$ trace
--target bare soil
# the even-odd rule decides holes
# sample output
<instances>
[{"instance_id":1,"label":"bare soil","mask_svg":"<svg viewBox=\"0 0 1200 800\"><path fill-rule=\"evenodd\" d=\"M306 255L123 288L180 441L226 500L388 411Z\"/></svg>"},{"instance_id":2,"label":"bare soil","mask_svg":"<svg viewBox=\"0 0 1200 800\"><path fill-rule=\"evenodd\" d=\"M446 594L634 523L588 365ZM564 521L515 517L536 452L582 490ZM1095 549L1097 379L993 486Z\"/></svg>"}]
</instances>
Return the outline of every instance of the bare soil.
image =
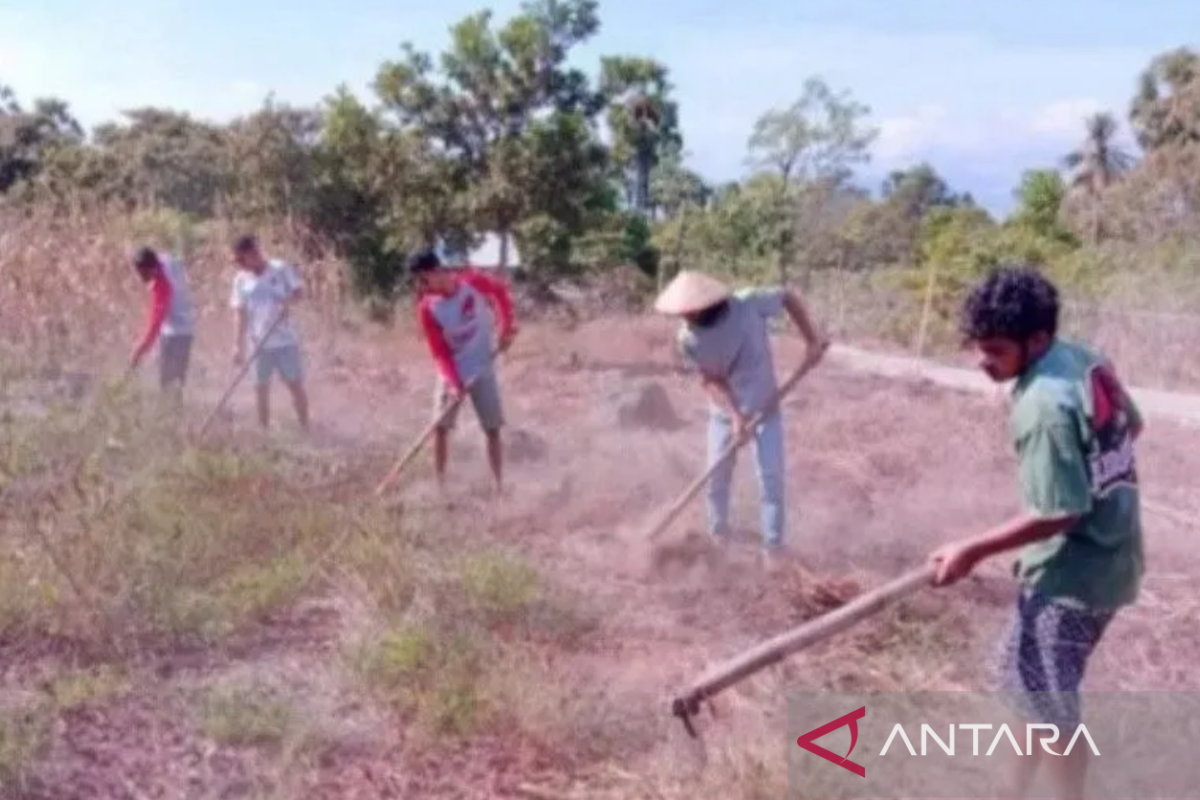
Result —
<instances>
[{"instance_id":1,"label":"bare soil","mask_svg":"<svg viewBox=\"0 0 1200 800\"><path fill-rule=\"evenodd\" d=\"M180 654L131 665L131 690L59 718L48 765L22 799L133 798L752 797L754 785L783 781L784 694L788 689L856 685L902 688L982 687L984 660L1003 630L1013 596L1005 562L989 563L960 587L926 593L731 690L717 701L721 717L703 719L710 753L708 772L698 772L667 709L671 692L709 666L919 564L938 543L976 533L1016 510L1016 487L1002 407L990 399L862 375L830 362L813 373L786 401L789 566L768 580L756 561L757 494L750 451L739 454L733 509L740 531L731 550L717 554L703 542L702 496L655 545L644 540L645 527L704 469L705 398L673 356L669 323L615 317L566 328L529 325L499 368L508 424L507 493L491 497L481 435L468 408L453 439L449 485L440 493L432 484L429 452L407 471L388 500L480 542L504 542L583 596L600 622L582 645L564 653L548 647L541 665L554 684L528 684L525 714L564 714L576 739L595 739L596 759L568 762L556 744L498 730L432 749L415 746L403 725L356 695L338 666L343 634L361 613L347 597L312 597L221 651ZM312 338L308 353L314 432L300 437L282 386L274 391L275 437L314 458L313 491L358 492L366 505L375 480L429 421L432 369L421 341L398 332ZM1199 648L1190 632L1198 597L1190 579L1198 560L1189 525L1146 512L1149 570L1143 602L1120 618L1097 656L1089 682L1091 688L1196 688ZM323 746L293 751L215 743L196 723L197 693L250 681L274 686L304 713L308 739ZM1140 448L1147 495L1191 515L1200 506L1191 481L1200 465L1200 435L1154 420ZM1 699L36 690L40 675L72 658L52 646L17 650L0 643ZM200 418L223 391L230 373L218 344L204 344L189 401ZM244 384L235 395L232 418L213 431L216 442L255 442L251 388ZM800 359L800 345L782 338L776 351L781 375Z\"/></svg>"}]
</instances>

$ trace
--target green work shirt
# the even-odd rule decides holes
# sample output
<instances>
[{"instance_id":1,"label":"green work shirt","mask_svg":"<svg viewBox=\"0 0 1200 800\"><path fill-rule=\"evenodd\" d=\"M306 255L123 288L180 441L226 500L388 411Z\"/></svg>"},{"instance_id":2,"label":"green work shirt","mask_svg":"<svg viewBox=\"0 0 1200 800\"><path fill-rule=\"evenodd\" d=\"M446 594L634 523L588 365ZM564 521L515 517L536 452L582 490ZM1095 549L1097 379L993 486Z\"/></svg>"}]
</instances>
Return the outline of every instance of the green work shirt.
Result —
<instances>
[{"instance_id":1,"label":"green work shirt","mask_svg":"<svg viewBox=\"0 0 1200 800\"><path fill-rule=\"evenodd\" d=\"M1138 479L1131 429L1141 425L1141 414L1106 360L1079 344L1058 340L1014 385L1009 429L1019 461L1019 484L1024 510L1039 517L1081 515L1078 521L1064 533L1026 546L1020 553L1014 570L1020 582L1060 601L1108 611L1136 600L1144 567Z\"/></svg>"}]
</instances>

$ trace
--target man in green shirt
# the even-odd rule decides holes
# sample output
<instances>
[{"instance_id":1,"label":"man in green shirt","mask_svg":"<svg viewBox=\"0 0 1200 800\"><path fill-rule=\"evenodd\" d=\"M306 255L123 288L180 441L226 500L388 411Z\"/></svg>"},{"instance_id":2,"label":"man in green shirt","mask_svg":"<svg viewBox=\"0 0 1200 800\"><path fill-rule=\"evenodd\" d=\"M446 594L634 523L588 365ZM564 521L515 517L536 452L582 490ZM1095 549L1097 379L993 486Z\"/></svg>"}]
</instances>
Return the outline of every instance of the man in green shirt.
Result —
<instances>
[{"instance_id":1,"label":"man in green shirt","mask_svg":"<svg viewBox=\"0 0 1200 800\"><path fill-rule=\"evenodd\" d=\"M947 586L966 577L981 560L1018 549L1014 572L1020 587L1014 625L997 666L999 690L1019 698L1018 709L1029 722L1058 725L1059 747L1064 749L1080 723L1078 691L1087 661L1118 609L1136 601L1144 566L1138 476L1133 444L1144 426L1141 414L1106 359L1082 345L1057 338L1059 299L1057 289L1034 268L1009 267L993 270L968 296L962 309L962 333L979 355L981 368L997 383L1015 379L1009 429L1017 456L1022 514L974 538L944 546L932 555L935 585ZM1082 798L1089 748L1077 745L1066 758L1049 758L1048 768L1062 798ZM1021 758L1004 797L1023 798L1044 755L1035 746L1033 754Z\"/></svg>"}]
</instances>

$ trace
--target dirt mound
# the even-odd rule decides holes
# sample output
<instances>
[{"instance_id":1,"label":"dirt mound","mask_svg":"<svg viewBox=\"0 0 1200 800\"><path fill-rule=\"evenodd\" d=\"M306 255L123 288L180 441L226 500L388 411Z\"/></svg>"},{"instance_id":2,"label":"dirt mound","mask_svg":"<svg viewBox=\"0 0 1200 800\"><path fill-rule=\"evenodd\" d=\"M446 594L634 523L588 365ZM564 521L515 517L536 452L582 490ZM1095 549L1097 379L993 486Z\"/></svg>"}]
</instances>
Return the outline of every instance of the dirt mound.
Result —
<instances>
[{"instance_id":1,"label":"dirt mound","mask_svg":"<svg viewBox=\"0 0 1200 800\"><path fill-rule=\"evenodd\" d=\"M564 345L577 352L588 362L611 364L638 365L653 364L672 367L680 365L678 350L675 344L676 328L671 321L658 317L631 317L594 320L581 325L566 338L556 332L554 346L561 350Z\"/></svg>"},{"instance_id":2,"label":"dirt mound","mask_svg":"<svg viewBox=\"0 0 1200 800\"><path fill-rule=\"evenodd\" d=\"M512 428L507 433L506 441L507 458L514 463L526 463L542 460L548 452L548 444L544 438L524 429Z\"/></svg>"},{"instance_id":3,"label":"dirt mound","mask_svg":"<svg viewBox=\"0 0 1200 800\"><path fill-rule=\"evenodd\" d=\"M651 551L652 566L656 577L666 577L678 570L688 571L700 566L711 570L718 565L719 552L711 541L704 535L694 531L681 538L658 543Z\"/></svg>"},{"instance_id":4,"label":"dirt mound","mask_svg":"<svg viewBox=\"0 0 1200 800\"><path fill-rule=\"evenodd\" d=\"M647 428L664 431L673 431L684 427L685 423L677 413L665 389L658 382L646 381L635 385L615 399L618 425L623 428Z\"/></svg>"}]
</instances>

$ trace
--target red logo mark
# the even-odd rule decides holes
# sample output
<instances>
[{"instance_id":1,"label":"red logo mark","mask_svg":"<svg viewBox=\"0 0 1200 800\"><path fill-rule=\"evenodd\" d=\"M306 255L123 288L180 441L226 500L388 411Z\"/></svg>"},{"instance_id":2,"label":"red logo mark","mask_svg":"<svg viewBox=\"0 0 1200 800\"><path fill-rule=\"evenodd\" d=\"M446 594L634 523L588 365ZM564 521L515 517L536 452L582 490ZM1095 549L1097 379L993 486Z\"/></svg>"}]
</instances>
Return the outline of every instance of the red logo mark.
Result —
<instances>
[{"instance_id":1,"label":"red logo mark","mask_svg":"<svg viewBox=\"0 0 1200 800\"><path fill-rule=\"evenodd\" d=\"M808 732L804 734L797 739L798 746L832 763L842 767L861 777L865 777L865 767L848 760L856 744L858 736L858 729L857 720L865 717L866 711L865 706L858 709ZM839 756L816 744L815 741L833 731L846 726L850 727L851 745L845 757Z\"/></svg>"},{"instance_id":2,"label":"red logo mark","mask_svg":"<svg viewBox=\"0 0 1200 800\"><path fill-rule=\"evenodd\" d=\"M475 313L475 299L473 295L468 295L463 302L461 308L461 312L463 319L469 321L474 319Z\"/></svg>"},{"instance_id":3,"label":"red logo mark","mask_svg":"<svg viewBox=\"0 0 1200 800\"><path fill-rule=\"evenodd\" d=\"M1098 366L1091 371L1090 378L1090 388L1092 393L1095 410L1095 427L1100 430L1106 428L1114 418L1120 403L1123 392L1119 382L1113 373L1106 366Z\"/></svg>"}]
</instances>

